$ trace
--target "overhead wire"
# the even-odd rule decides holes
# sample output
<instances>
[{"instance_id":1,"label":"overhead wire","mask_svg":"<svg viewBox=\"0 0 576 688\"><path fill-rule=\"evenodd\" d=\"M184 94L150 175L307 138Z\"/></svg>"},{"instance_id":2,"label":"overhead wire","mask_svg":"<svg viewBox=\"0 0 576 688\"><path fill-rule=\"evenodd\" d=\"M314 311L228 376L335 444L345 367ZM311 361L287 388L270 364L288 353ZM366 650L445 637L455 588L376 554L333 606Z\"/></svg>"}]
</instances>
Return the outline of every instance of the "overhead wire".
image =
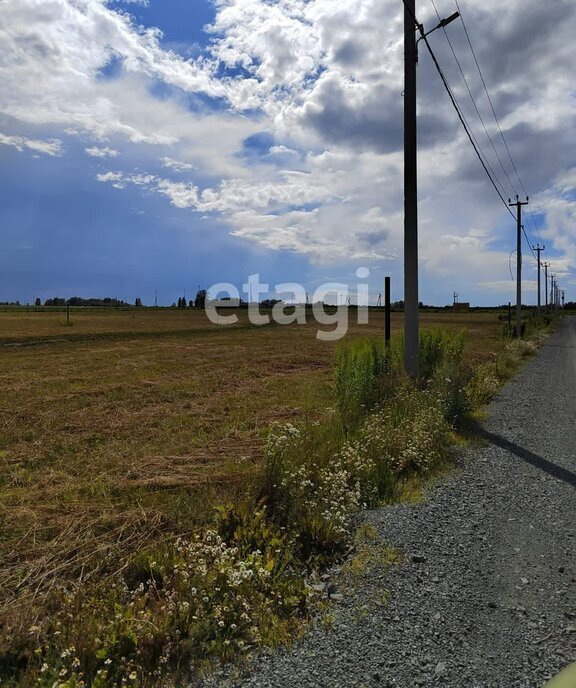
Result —
<instances>
[{"instance_id":1,"label":"overhead wire","mask_svg":"<svg viewBox=\"0 0 576 688\"><path fill-rule=\"evenodd\" d=\"M511 262L512 257L513 253L515 253L517 249L513 249L510 253L509 258L509 268L511 281L515 281L512 273Z\"/></svg>"},{"instance_id":2,"label":"overhead wire","mask_svg":"<svg viewBox=\"0 0 576 688\"><path fill-rule=\"evenodd\" d=\"M474 140L472 135L450 86L426 36L424 34L422 38L428 50L454 108L463 126L473 148L484 170L503 204L509 213L515 218L514 214L510 209L504 197L499 189L484 160L477 145Z\"/></svg>"},{"instance_id":3,"label":"overhead wire","mask_svg":"<svg viewBox=\"0 0 576 688\"><path fill-rule=\"evenodd\" d=\"M521 189L528 199L528 194L519 173L513 158L496 113L493 101L489 91L473 45L470 36L460 5L458 0L454 0L455 4L460 16L465 35L477 69L492 112L496 124L509 159ZM529 205L529 217L531 218L534 229L540 241L544 243L540 234L534 214Z\"/></svg>"},{"instance_id":4,"label":"overhead wire","mask_svg":"<svg viewBox=\"0 0 576 688\"><path fill-rule=\"evenodd\" d=\"M469 96L486 135L489 141L504 175L513 193L517 192L504 166L500 156L480 111L477 103L463 69L447 30L444 26L442 28L447 42L465 85ZM441 17L436 4L435 0L431 0L435 12L440 23ZM500 184L502 190L504 185Z\"/></svg>"},{"instance_id":5,"label":"overhead wire","mask_svg":"<svg viewBox=\"0 0 576 688\"><path fill-rule=\"evenodd\" d=\"M420 31L421 37L425 44L428 50L441 79L459 119L482 166L497 194L508 212L515 218L514 214L510 209L504 197L499 189L484 160L467 124L464 116L459 106L440 65L424 32L422 26L418 21L412 9L407 5L406 0L403 1L404 6L409 13L413 20L416 28Z\"/></svg>"},{"instance_id":6,"label":"overhead wire","mask_svg":"<svg viewBox=\"0 0 576 688\"><path fill-rule=\"evenodd\" d=\"M407 5L406 0L402 0L404 5L411 15L418 29L431 57L435 67L459 119L480 162L492 185L509 214L516 220L516 216L511 209L500 190L494 178L489 169L490 165L489 161L485 161L481 152L481 147L477 144L459 104L440 65L424 31L422 26L418 21L415 15ZM529 239L523 224L522 231L532 253L535 259L536 259L532 244Z\"/></svg>"},{"instance_id":7,"label":"overhead wire","mask_svg":"<svg viewBox=\"0 0 576 688\"><path fill-rule=\"evenodd\" d=\"M535 252L534 251L532 244L526 232L525 227L526 226L522 225L522 231L532 254L535 259L538 260Z\"/></svg>"}]
</instances>

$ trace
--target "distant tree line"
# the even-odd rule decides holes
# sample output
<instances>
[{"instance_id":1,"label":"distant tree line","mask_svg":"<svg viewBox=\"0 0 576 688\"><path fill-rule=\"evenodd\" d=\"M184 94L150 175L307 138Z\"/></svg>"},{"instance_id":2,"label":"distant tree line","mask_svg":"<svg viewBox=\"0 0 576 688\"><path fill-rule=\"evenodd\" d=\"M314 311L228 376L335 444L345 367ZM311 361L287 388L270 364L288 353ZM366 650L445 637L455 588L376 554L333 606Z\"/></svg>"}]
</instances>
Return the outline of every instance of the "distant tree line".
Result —
<instances>
[{"instance_id":1,"label":"distant tree line","mask_svg":"<svg viewBox=\"0 0 576 688\"><path fill-rule=\"evenodd\" d=\"M90 298L72 297L68 299L54 297L54 298L45 299L44 306L88 306L114 306L127 307L131 305L122 300L108 297L104 298ZM37 302L40 300L36 298L36 305L41 305Z\"/></svg>"}]
</instances>

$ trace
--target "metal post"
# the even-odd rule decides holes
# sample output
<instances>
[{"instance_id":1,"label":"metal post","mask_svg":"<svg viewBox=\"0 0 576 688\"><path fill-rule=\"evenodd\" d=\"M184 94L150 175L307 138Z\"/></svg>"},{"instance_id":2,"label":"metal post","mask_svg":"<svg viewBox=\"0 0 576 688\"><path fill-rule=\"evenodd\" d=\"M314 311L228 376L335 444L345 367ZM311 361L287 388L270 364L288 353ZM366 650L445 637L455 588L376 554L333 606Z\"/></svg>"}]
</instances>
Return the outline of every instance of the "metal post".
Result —
<instances>
[{"instance_id":1,"label":"metal post","mask_svg":"<svg viewBox=\"0 0 576 688\"><path fill-rule=\"evenodd\" d=\"M404 361L406 372L413 377L417 377L419 373L419 324L418 301L418 228L417 205L417 125L416 94L417 78L416 23L415 0L404 0L404 49L405 53L404 68L405 81L404 86L404 245L404 344L405 348Z\"/></svg>"},{"instance_id":2,"label":"metal post","mask_svg":"<svg viewBox=\"0 0 576 688\"><path fill-rule=\"evenodd\" d=\"M391 337L391 293L390 286L391 282L390 277L386 276L385 279L385 341L387 349L390 345Z\"/></svg>"}]
</instances>

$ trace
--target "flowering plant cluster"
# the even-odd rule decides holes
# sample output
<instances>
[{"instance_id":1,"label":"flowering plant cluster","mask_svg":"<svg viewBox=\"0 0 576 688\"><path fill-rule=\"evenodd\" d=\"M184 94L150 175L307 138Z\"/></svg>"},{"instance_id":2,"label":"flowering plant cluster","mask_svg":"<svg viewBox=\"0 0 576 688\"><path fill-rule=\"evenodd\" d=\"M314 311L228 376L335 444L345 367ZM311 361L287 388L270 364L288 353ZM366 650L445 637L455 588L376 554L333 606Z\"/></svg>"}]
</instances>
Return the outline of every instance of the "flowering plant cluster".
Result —
<instances>
[{"instance_id":1,"label":"flowering plant cluster","mask_svg":"<svg viewBox=\"0 0 576 688\"><path fill-rule=\"evenodd\" d=\"M398 393L392 404L388 404L366 419L362 427L361 440L371 455L391 469L394 474L404 474L410 472L426 473L445 456L448 443L447 438L450 428L445 418L445 406L443 396L435 390L423 390L411 385L405 385Z\"/></svg>"},{"instance_id":2,"label":"flowering plant cluster","mask_svg":"<svg viewBox=\"0 0 576 688\"><path fill-rule=\"evenodd\" d=\"M270 644L279 633L289 635L288 629L278 628L284 618L289 624L305 599L304 582L289 577L281 562L281 542L270 541L274 549L244 551L239 547L228 543L213 529L190 540L180 539L166 550L164 560L147 562L147 578L131 589L125 581L112 587L107 596L85 600L70 592L61 591L61 612L31 629L37 644L35 660L39 665L37 685L55 688L109 687L158 685L165 673L191 675L211 658L225 660L249 651L264 642Z\"/></svg>"},{"instance_id":3,"label":"flowering plant cluster","mask_svg":"<svg viewBox=\"0 0 576 688\"><path fill-rule=\"evenodd\" d=\"M341 441L331 444L329 440L318 439L318 425L305 425L298 429L290 425L275 426L270 433L266 456L267 483L277 518L298 534L301 549L308 555L318 552L338 550L346 541L350 531L350 518L352 513L367 505L373 492L372 477L374 466L373 460L356 441Z\"/></svg>"}]
</instances>

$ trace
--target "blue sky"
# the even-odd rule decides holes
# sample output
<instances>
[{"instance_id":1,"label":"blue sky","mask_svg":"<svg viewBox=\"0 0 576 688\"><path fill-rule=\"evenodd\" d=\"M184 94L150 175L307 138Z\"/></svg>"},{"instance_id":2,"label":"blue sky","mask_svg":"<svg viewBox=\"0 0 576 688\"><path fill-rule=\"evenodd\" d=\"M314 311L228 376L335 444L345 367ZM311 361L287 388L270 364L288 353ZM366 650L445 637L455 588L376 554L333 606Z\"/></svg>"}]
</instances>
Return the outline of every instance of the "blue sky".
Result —
<instances>
[{"instance_id":1,"label":"blue sky","mask_svg":"<svg viewBox=\"0 0 576 688\"><path fill-rule=\"evenodd\" d=\"M394 298L402 298L402 51L401 12L393 0L218 0L123 2L55 0L44 5L28 0L5 0L0 6L0 50L11 57L0 65L3 88L0 94L0 300L32 301L33 296L112 296L151 303L157 288L162 304L224 280L241 286L254 272L270 283L299 282L311 292L325 280L355 284L355 270L362 265L371 269L371 295L376 300L386 273L392 276ZM532 204L524 223L531 243L546 243L546 254L569 299L574 299L576 248L574 234L576 169L570 132L576 123L576 108L570 68L574 58L571 34L576 25L576 9L566 0L546 10L535 0L514 0L504 11L492 0L481 4L463 0L461 5L510 150ZM440 305L450 303L453 291L475 304L496 304L515 299L509 264L514 268L515 227L477 161L426 55L419 66L421 300ZM492 150L443 35L434 33L434 47L506 198L522 191L508 158L460 25L448 30L499 157ZM525 243L525 302L535 302L535 268ZM422 0L420 17L428 26L435 18ZM453 0L438 2L442 14L453 12ZM523 66L521 98L517 78L518 66ZM519 35L534 36L528 47Z\"/></svg>"}]
</instances>

